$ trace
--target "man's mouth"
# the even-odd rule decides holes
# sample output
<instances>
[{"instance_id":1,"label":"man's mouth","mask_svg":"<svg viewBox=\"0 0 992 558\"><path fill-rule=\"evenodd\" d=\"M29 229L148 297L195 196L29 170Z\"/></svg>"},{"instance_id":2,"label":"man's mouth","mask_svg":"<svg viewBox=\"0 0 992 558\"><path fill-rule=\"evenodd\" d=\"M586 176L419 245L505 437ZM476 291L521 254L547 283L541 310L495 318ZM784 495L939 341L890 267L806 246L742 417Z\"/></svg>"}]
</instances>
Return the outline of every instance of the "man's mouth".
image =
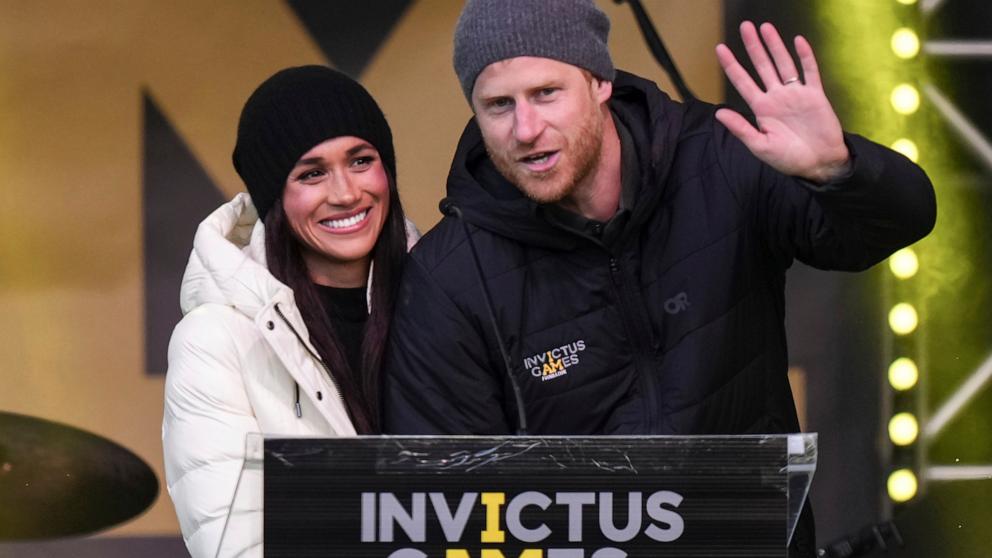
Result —
<instances>
[{"instance_id":1,"label":"man's mouth","mask_svg":"<svg viewBox=\"0 0 992 558\"><path fill-rule=\"evenodd\" d=\"M328 219L320 221L321 225L330 229L335 230L345 229L356 226L366 219L370 209L365 209L355 214L348 217L337 219Z\"/></svg>"},{"instance_id":2,"label":"man's mouth","mask_svg":"<svg viewBox=\"0 0 992 558\"><path fill-rule=\"evenodd\" d=\"M532 171L541 172L551 169L557 161L559 156L559 151L541 151L527 155L518 159L518 161L524 164Z\"/></svg>"}]
</instances>

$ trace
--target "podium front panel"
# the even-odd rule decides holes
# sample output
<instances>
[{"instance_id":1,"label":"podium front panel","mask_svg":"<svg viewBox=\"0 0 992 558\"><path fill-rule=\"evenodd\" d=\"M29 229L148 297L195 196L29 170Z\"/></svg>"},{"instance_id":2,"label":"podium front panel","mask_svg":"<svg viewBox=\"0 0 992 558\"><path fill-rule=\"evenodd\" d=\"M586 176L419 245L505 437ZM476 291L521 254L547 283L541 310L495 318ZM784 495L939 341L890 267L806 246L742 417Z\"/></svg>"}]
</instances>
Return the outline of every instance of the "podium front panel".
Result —
<instances>
[{"instance_id":1,"label":"podium front panel","mask_svg":"<svg viewBox=\"0 0 992 558\"><path fill-rule=\"evenodd\" d=\"M264 555L269 558L322 556L398 558L582 558L742 556L785 557L789 526L789 464L794 445L787 436L723 437L365 437L326 439L266 439L264 443Z\"/></svg>"}]
</instances>

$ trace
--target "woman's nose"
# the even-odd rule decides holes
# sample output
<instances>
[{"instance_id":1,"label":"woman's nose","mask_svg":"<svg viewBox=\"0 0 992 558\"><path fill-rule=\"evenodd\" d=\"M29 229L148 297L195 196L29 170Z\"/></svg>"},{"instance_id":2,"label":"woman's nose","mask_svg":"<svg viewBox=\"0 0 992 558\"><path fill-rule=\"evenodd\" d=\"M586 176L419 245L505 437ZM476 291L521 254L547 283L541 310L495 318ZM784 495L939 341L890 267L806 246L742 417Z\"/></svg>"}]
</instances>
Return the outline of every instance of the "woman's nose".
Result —
<instances>
[{"instance_id":1,"label":"woman's nose","mask_svg":"<svg viewBox=\"0 0 992 558\"><path fill-rule=\"evenodd\" d=\"M360 199L361 195L359 189L350 176L346 173L342 173L333 177L328 187L327 196L328 203L332 205L345 206L349 206L354 204Z\"/></svg>"}]
</instances>

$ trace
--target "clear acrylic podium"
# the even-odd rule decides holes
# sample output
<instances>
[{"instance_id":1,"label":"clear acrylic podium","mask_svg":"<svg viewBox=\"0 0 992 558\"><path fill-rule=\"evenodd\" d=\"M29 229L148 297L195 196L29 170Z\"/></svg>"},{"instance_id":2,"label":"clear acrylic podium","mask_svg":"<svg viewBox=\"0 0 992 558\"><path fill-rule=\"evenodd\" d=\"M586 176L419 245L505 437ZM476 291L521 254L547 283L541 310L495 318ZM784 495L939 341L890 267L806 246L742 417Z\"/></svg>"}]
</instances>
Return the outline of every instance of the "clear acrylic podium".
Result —
<instances>
[{"instance_id":1,"label":"clear acrylic podium","mask_svg":"<svg viewBox=\"0 0 992 558\"><path fill-rule=\"evenodd\" d=\"M248 436L247 453L217 555L281 557L484 558L588 558L733 556L738 557L784 557L817 464L816 433L760 436L527 437L360 437L327 439Z\"/></svg>"}]
</instances>

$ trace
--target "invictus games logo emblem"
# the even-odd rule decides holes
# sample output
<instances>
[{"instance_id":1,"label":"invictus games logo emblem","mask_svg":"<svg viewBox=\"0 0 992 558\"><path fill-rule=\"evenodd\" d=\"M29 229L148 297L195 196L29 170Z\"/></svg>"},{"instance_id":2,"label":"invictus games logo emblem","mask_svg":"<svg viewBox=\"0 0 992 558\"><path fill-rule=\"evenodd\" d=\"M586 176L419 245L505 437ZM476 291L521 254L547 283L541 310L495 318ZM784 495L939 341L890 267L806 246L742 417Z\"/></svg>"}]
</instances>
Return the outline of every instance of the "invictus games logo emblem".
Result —
<instances>
[{"instance_id":1,"label":"invictus games logo emblem","mask_svg":"<svg viewBox=\"0 0 992 558\"><path fill-rule=\"evenodd\" d=\"M535 377L539 377L544 381L551 380L567 374L567 369L580 363L579 354L586 349L585 340L578 340L573 342L524 358L524 367Z\"/></svg>"}]
</instances>

